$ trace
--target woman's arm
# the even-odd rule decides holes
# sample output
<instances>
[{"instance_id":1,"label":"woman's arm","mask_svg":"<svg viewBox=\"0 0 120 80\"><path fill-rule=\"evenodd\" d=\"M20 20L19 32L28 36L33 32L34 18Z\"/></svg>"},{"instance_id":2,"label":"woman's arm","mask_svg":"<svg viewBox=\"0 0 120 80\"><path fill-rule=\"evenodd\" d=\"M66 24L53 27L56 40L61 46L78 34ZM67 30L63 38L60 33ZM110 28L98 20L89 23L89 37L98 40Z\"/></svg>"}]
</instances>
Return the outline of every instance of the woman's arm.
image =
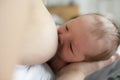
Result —
<instances>
[{"instance_id":1,"label":"woman's arm","mask_svg":"<svg viewBox=\"0 0 120 80\"><path fill-rule=\"evenodd\" d=\"M112 61L110 58L109 60L96 62L87 62L77 63L73 63L67 66L60 71L57 76L57 80L84 80L85 77L94 72L106 66L107 65L112 63Z\"/></svg>"}]
</instances>

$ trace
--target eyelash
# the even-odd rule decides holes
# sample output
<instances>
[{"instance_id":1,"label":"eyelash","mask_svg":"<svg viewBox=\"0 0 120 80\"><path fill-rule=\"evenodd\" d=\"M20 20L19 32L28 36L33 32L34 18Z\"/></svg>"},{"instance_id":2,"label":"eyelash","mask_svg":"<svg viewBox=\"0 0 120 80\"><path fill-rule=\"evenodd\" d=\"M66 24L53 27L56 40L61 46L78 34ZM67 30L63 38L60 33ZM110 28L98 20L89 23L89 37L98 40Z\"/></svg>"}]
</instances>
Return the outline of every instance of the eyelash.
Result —
<instances>
[{"instance_id":1,"label":"eyelash","mask_svg":"<svg viewBox=\"0 0 120 80\"><path fill-rule=\"evenodd\" d=\"M71 42L69 46L71 51L73 52Z\"/></svg>"}]
</instances>

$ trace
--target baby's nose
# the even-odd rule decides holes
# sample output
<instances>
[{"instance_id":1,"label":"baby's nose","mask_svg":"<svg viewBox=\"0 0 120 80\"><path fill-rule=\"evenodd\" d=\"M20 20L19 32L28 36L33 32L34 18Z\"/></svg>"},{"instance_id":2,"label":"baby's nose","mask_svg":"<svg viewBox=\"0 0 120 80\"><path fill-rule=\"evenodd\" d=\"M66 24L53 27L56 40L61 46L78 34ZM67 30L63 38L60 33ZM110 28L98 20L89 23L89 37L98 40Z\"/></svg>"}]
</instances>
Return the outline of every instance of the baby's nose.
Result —
<instances>
[{"instance_id":1,"label":"baby's nose","mask_svg":"<svg viewBox=\"0 0 120 80\"><path fill-rule=\"evenodd\" d=\"M63 45L67 40L67 38L65 34L59 34L58 37L60 46L61 45Z\"/></svg>"},{"instance_id":2,"label":"baby's nose","mask_svg":"<svg viewBox=\"0 0 120 80\"><path fill-rule=\"evenodd\" d=\"M62 32L59 28L57 32L58 32L58 35L63 33Z\"/></svg>"},{"instance_id":3,"label":"baby's nose","mask_svg":"<svg viewBox=\"0 0 120 80\"><path fill-rule=\"evenodd\" d=\"M66 31L62 28L64 27L59 27L57 30L58 34L62 34Z\"/></svg>"}]
</instances>

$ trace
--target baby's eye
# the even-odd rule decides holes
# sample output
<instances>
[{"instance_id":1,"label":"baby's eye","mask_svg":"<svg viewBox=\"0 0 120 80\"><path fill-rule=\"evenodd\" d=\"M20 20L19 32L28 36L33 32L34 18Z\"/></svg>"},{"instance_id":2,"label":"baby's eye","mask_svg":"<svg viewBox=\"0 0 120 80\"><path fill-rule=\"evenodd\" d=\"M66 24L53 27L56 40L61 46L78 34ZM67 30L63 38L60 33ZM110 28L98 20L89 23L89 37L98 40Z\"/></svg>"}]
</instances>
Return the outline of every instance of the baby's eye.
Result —
<instances>
[{"instance_id":1,"label":"baby's eye","mask_svg":"<svg viewBox=\"0 0 120 80\"><path fill-rule=\"evenodd\" d=\"M69 46L72 53L73 53L73 51L72 44L70 42Z\"/></svg>"}]
</instances>

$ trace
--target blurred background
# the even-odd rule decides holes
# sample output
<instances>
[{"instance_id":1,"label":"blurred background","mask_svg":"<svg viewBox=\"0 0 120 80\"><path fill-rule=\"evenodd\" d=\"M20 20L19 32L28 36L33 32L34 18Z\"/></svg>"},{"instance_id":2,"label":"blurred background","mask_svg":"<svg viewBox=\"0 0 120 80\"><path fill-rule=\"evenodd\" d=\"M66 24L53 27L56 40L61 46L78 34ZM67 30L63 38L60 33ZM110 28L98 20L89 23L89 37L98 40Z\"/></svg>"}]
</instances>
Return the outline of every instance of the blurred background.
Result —
<instances>
[{"instance_id":1,"label":"blurred background","mask_svg":"<svg viewBox=\"0 0 120 80\"><path fill-rule=\"evenodd\" d=\"M55 19L56 24L60 24L58 25L62 24L67 21L70 20L70 19L83 14L94 13L99 13L106 16L111 19L114 20L114 21L119 27L120 23L120 11L119 7L120 3L120 0L43 0L50 13L52 14L54 21Z\"/></svg>"}]
</instances>

